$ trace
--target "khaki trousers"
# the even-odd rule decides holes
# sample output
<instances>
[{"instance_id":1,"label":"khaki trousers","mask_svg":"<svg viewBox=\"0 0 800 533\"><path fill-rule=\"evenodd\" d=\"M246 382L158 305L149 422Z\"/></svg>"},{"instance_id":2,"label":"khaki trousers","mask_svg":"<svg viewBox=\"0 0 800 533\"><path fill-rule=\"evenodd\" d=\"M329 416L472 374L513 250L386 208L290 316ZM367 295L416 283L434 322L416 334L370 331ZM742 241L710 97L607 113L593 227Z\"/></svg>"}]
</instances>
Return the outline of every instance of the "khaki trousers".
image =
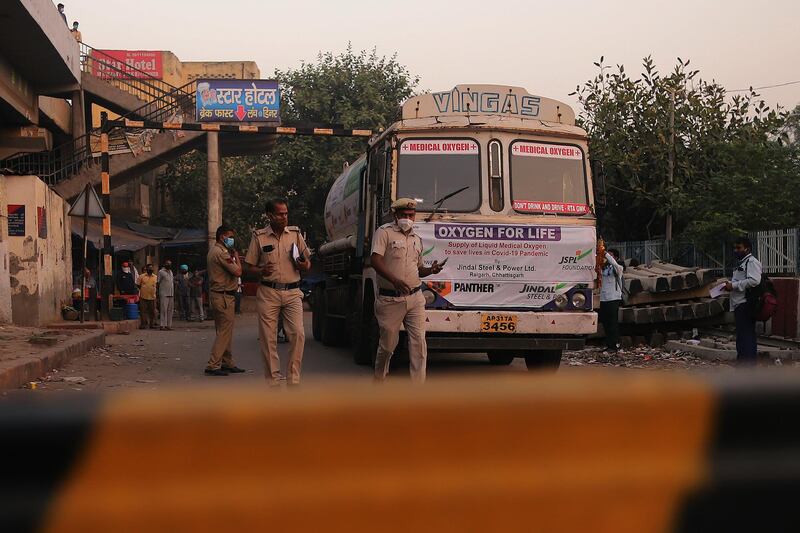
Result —
<instances>
[{"instance_id":1,"label":"khaki trousers","mask_svg":"<svg viewBox=\"0 0 800 533\"><path fill-rule=\"evenodd\" d=\"M278 290L262 285L257 290L257 307L259 318L259 335L261 352L265 362L265 376L274 386L281 381L280 362L277 345L277 333L279 316L283 319L285 333L288 341L289 359L287 371L287 383L294 385L299 384L300 379L305 339L303 320L302 291L298 289L286 290Z\"/></svg>"},{"instance_id":2,"label":"khaki trousers","mask_svg":"<svg viewBox=\"0 0 800 533\"><path fill-rule=\"evenodd\" d=\"M160 296L160 314L159 318L161 327L172 327L173 314L174 310L174 296Z\"/></svg>"},{"instance_id":3,"label":"khaki trousers","mask_svg":"<svg viewBox=\"0 0 800 533\"><path fill-rule=\"evenodd\" d=\"M213 314L216 332L216 337L212 346L211 355L207 365L207 369L218 369L222 367L230 367L234 366L231 349L234 327L235 314L234 309L235 301L234 296L215 292L209 292L210 307L214 310Z\"/></svg>"},{"instance_id":4,"label":"khaki trousers","mask_svg":"<svg viewBox=\"0 0 800 533\"><path fill-rule=\"evenodd\" d=\"M410 296L396 297L378 296L376 304L375 313L380 329L380 337L375 366L375 377L380 380L384 380L388 374L391 357L398 343L401 324L404 325L408 338L408 347L410 363L410 373L412 381L416 383L425 382L426 376L427 347L425 336L425 300L420 290Z\"/></svg>"}]
</instances>

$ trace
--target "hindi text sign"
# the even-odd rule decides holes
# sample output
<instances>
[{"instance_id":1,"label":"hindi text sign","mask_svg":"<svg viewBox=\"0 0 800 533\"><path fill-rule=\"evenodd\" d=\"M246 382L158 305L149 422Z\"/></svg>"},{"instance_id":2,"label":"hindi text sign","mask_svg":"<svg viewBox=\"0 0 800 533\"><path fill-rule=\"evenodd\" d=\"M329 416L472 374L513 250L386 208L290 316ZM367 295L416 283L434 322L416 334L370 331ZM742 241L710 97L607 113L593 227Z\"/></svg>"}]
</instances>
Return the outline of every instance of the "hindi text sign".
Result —
<instances>
[{"instance_id":1,"label":"hindi text sign","mask_svg":"<svg viewBox=\"0 0 800 533\"><path fill-rule=\"evenodd\" d=\"M196 118L198 122L261 122L280 123L280 93L278 82L273 80L241 80L219 79L206 79L197 81L196 108Z\"/></svg>"}]
</instances>

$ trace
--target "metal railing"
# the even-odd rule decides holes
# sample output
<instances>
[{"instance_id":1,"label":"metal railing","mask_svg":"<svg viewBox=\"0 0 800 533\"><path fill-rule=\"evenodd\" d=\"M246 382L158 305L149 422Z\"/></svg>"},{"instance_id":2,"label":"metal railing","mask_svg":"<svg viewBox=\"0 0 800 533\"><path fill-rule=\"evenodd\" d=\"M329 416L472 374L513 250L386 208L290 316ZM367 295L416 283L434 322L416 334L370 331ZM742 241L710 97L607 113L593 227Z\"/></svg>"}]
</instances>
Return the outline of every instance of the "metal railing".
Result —
<instances>
[{"instance_id":1,"label":"metal railing","mask_svg":"<svg viewBox=\"0 0 800 533\"><path fill-rule=\"evenodd\" d=\"M23 175L36 175L51 186L81 171L84 167L93 165L100 156L92 150L92 137L99 137L99 130L95 129L80 137L46 152L26 153L17 154L0 162L0 173ZM186 121L185 117L194 117L196 81L192 81L167 93L161 94L138 108L122 116L124 118L160 121ZM125 143L124 132L118 128L113 128L109 133L111 145Z\"/></svg>"},{"instance_id":2,"label":"metal railing","mask_svg":"<svg viewBox=\"0 0 800 533\"><path fill-rule=\"evenodd\" d=\"M112 85L135 96L141 100L148 102L165 94L174 93L178 88L146 72L126 63L122 63L116 58L106 53L81 42L79 43L81 68L83 72L95 76Z\"/></svg>"},{"instance_id":3,"label":"metal railing","mask_svg":"<svg viewBox=\"0 0 800 533\"><path fill-rule=\"evenodd\" d=\"M735 265L731 252L732 244L730 239L722 239L717 250L709 250L689 241L656 239L642 241L608 242L606 248L617 248L624 259L634 258L644 265L659 260L687 267L695 267L712 269L721 275L730 275ZM800 275L800 228L791 228L755 232L748 235L753 245L753 254L761 261L764 273L796 276Z\"/></svg>"}]
</instances>

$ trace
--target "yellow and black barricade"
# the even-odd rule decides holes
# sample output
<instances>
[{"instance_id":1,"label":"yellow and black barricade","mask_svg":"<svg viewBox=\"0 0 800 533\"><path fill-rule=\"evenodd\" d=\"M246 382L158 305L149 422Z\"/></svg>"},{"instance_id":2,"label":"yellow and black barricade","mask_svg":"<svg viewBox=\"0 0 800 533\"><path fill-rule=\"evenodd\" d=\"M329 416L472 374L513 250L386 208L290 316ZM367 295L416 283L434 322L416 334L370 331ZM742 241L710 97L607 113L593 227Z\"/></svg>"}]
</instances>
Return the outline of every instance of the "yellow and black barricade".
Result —
<instances>
[{"instance_id":1,"label":"yellow and black barricade","mask_svg":"<svg viewBox=\"0 0 800 533\"><path fill-rule=\"evenodd\" d=\"M800 527L794 502L800 487L800 378L790 375L739 374L711 377L659 374L577 372L553 376L491 376L483 379L433 380L422 388L401 382L380 387L346 382L282 392L253 388L204 388L124 392L102 397L55 397L32 392L26 401L0 403L0 425L5 456L0 519L4 531L93 532L213 531L438 532L446 531L639 532L662 531L797 531Z\"/></svg>"}]
</instances>

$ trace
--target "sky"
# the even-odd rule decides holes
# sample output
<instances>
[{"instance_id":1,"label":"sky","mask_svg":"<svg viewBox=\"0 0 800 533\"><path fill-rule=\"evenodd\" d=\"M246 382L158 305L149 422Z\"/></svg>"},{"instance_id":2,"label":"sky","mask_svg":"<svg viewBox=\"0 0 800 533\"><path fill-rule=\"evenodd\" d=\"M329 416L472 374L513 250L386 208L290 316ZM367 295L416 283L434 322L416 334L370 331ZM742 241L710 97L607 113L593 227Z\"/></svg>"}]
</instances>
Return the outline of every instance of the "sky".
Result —
<instances>
[{"instance_id":1,"label":"sky","mask_svg":"<svg viewBox=\"0 0 800 533\"><path fill-rule=\"evenodd\" d=\"M641 72L641 58L651 54L662 71L670 70L678 57L690 61L704 79L713 79L730 90L800 81L799 0L763 0L759 2L736 0L674 0L667 2L620 0L523 1L429 0L373 1L339 0L63 0L68 21L79 20L84 42L96 48L173 51L182 61L256 60L263 78L269 78L275 69L286 70L314 60L320 51L342 52L350 41L355 50L376 48L379 55L397 55L398 61L421 78L420 90L445 91L460 83L487 83L524 86L529 92L576 104L576 99L567 95L597 72L593 62L604 56L606 65L623 64L629 74ZM800 83L760 91L766 103L791 108L800 103Z\"/></svg>"}]
</instances>

